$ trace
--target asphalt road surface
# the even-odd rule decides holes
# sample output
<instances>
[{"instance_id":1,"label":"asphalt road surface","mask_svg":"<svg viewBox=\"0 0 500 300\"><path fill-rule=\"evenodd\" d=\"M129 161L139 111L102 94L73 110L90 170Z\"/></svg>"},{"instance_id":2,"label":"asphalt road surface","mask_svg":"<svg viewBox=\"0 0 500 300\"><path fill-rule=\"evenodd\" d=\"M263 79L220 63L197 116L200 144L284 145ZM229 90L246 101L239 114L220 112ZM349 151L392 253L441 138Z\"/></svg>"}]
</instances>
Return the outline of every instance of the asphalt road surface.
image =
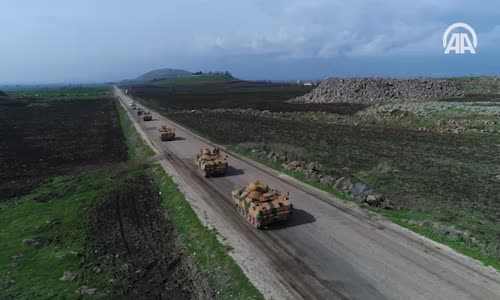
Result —
<instances>
[{"instance_id":1,"label":"asphalt road surface","mask_svg":"<svg viewBox=\"0 0 500 300\"><path fill-rule=\"evenodd\" d=\"M153 112L153 121L144 122L135 117L145 135L167 160L173 164L178 173L189 181L206 199L206 205L213 206L237 232L249 240L260 251L266 255L266 263L281 276L281 284L285 284L287 289L293 290L293 298L314 299L500 299L500 276L498 272L475 261L452 251L447 247L430 241L389 222L380 219L324 193L243 158L229 154L230 169L226 177L202 178L193 161L193 157L203 148L208 146L207 141ZM289 191L295 210L291 220L287 223L261 230L254 229L239 216L231 201L230 193L235 185L244 185L258 179L283 191ZM176 128L177 141L160 142L158 128L163 124ZM119 89L115 89L116 96L125 104L133 101Z\"/></svg>"}]
</instances>

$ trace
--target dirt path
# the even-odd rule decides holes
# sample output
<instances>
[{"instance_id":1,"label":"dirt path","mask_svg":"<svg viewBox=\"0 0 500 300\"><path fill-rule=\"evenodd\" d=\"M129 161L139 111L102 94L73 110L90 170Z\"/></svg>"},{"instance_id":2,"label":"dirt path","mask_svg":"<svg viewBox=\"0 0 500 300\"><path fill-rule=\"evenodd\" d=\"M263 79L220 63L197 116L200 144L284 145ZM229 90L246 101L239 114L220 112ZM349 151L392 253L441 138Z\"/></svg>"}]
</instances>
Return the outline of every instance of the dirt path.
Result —
<instances>
[{"instance_id":1,"label":"dirt path","mask_svg":"<svg viewBox=\"0 0 500 300\"><path fill-rule=\"evenodd\" d=\"M260 289L267 298L282 299L298 298L315 299L500 299L500 275L496 271L453 251L447 247L428 240L391 223L376 219L354 206L340 201L327 194L249 160L229 154L231 169L226 177L205 179L199 176L191 158L209 142L157 114L153 114L154 120L146 123L132 117L141 132L164 158L162 165L174 178L202 218L219 232L234 249L233 256L253 283ZM258 178L272 186L289 192L297 212L288 224L259 231L242 221L231 203L230 192L235 185L245 184ZM176 127L179 139L172 142L160 142L156 128L163 124ZM116 88L115 93L125 104L132 100Z\"/></svg>"}]
</instances>

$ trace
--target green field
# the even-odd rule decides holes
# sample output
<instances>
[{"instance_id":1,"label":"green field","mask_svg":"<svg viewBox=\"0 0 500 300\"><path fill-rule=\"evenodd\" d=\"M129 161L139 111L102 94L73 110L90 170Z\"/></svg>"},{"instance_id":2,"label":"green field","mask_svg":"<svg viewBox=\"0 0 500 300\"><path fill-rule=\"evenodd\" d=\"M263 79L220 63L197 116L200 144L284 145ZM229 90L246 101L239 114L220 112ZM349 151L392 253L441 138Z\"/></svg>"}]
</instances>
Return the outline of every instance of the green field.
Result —
<instances>
[{"instance_id":1,"label":"green field","mask_svg":"<svg viewBox=\"0 0 500 300\"><path fill-rule=\"evenodd\" d=\"M83 285L98 289L97 297L108 287L112 274L112 269L95 275L88 267L93 264L88 258L86 245L89 238L90 209L100 199L105 198L115 189L125 184L127 179L137 175L138 170L128 169L122 171L112 170L96 171L54 178L30 194L14 201L10 201L0 204L0 239L2 243L0 249L0 298L31 299L78 298L74 290ZM63 281L59 279L66 270L78 275L76 279L71 281ZM35 244L31 247L23 246L28 240Z\"/></svg>"},{"instance_id":2,"label":"green field","mask_svg":"<svg viewBox=\"0 0 500 300\"><path fill-rule=\"evenodd\" d=\"M6 91L10 96L19 100L19 101L38 102L59 102L76 100L97 99L110 96L112 94L110 86L76 86L74 87L50 87L42 88L38 87L30 88L20 88Z\"/></svg>"},{"instance_id":3,"label":"green field","mask_svg":"<svg viewBox=\"0 0 500 300\"><path fill-rule=\"evenodd\" d=\"M186 84L207 83L214 82L235 81L239 80L231 75L221 74L203 74L201 75L193 75L189 77L181 77L173 79L168 79L156 81L153 81L154 84L163 85L169 85Z\"/></svg>"}]
</instances>

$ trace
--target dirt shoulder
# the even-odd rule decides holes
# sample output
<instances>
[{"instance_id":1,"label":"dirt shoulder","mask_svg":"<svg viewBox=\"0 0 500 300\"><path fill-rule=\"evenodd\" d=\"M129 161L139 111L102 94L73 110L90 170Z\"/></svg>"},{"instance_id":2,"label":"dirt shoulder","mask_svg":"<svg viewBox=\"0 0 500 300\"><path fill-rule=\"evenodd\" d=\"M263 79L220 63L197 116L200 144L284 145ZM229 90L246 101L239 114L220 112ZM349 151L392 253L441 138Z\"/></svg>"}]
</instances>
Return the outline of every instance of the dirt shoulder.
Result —
<instances>
[{"instance_id":1,"label":"dirt shoulder","mask_svg":"<svg viewBox=\"0 0 500 300\"><path fill-rule=\"evenodd\" d=\"M110 267L114 270L113 287L110 295L136 299L213 299L213 294L206 281L197 271L194 263L187 252L168 215L162 207L162 202L159 191L151 177L142 173L111 193L108 198L101 202L92 210L91 217L89 246L87 250L90 260L94 262L91 268L97 272Z\"/></svg>"}]
</instances>

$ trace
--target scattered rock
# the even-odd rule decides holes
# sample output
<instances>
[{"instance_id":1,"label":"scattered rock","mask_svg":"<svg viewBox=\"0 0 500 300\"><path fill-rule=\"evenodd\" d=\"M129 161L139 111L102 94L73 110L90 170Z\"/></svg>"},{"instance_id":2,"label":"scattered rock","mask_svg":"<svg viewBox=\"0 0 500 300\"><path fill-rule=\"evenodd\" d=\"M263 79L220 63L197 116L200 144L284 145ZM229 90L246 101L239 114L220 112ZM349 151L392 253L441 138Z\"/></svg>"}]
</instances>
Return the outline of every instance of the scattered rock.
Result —
<instances>
[{"instance_id":1,"label":"scattered rock","mask_svg":"<svg viewBox=\"0 0 500 300\"><path fill-rule=\"evenodd\" d=\"M454 228L454 226L449 226L451 227L447 227L444 231L443 234L452 237L459 237L463 234L462 233L461 231Z\"/></svg>"},{"instance_id":2,"label":"scattered rock","mask_svg":"<svg viewBox=\"0 0 500 300\"><path fill-rule=\"evenodd\" d=\"M78 256L79 254L78 252L74 251L69 251L65 252L60 252L55 254L55 255L57 259L62 260L66 258L73 258Z\"/></svg>"},{"instance_id":3,"label":"scattered rock","mask_svg":"<svg viewBox=\"0 0 500 300\"><path fill-rule=\"evenodd\" d=\"M390 200L386 199L381 203L380 207L383 209L390 210L395 208L394 204L390 201Z\"/></svg>"},{"instance_id":4,"label":"scattered rock","mask_svg":"<svg viewBox=\"0 0 500 300\"><path fill-rule=\"evenodd\" d=\"M35 240L31 239L24 239L22 242L22 246L25 247L29 248L34 247L39 245L39 242Z\"/></svg>"},{"instance_id":5,"label":"scattered rock","mask_svg":"<svg viewBox=\"0 0 500 300\"><path fill-rule=\"evenodd\" d=\"M432 221L428 220L427 220L420 222L420 226L424 227L428 227L433 229L434 230L438 232L441 232L443 226L437 222Z\"/></svg>"},{"instance_id":6,"label":"scattered rock","mask_svg":"<svg viewBox=\"0 0 500 300\"><path fill-rule=\"evenodd\" d=\"M337 179L334 184L333 187L341 190L345 191L349 189L352 183L350 178L348 177L342 177L338 179Z\"/></svg>"},{"instance_id":7,"label":"scattered rock","mask_svg":"<svg viewBox=\"0 0 500 300\"><path fill-rule=\"evenodd\" d=\"M328 175L321 178L320 183L321 183L328 186L333 186L335 182L336 178L332 176Z\"/></svg>"},{"instance_id":8,"label":"scattered rock","mask_svg":"<svg viewBox=\"0 0 500 300\"><path fill-rule=\"evenodd\" d=\"M320 171L320 164L317 162L310 162L306 164L305 167L306 170L311 173L316 173Z\"/></svg>"},{"instance_id":9,"label":"scattered rock","mask_svg":"<svg viewBox=\"0 0 500 300\"><path fill-rule=\"evenodd\" d=\"M377 199L376 195L374 195L370 194L372 195L367 195L365 199L365 202L369 204L368 205L372 206L377 207L380 205L380 201Z\"/></svg>"},{"instance_id":10,"label":"scattered rock","mask_svg":"<svg viewBox=\"0 0 500 300\"><path fill-rule=\"evenodd\" d=\"M287 170L294 170L301 169L303 168L305 164L304 162L296 161L292 161L284 164L284 168Z\"/></svg>"},{"instance_id":11,"label":"scattered rock","mask_svg":"<svg viewBox=\"0 0 500 300\"><path fill-rule=\"evenodd\" d=\"M461 234L461 238L463 238L465 240L470 240L472 237L472 232L468 230L464 230Z\"/></svg>"},{"instance_id":12,"label":"scattered rock","mask_svg":"<svg viewBox=\"0 0 500 300\"><path fill-rule=\"evenodd\" d=\"M86 286L81 286L74 292L77 294L81 296L88 295L92 295L98 290L95 288L90 288Z\"/></svg>"},{"instance_id":13,"label":"scattered rock","mask_svg":"<svg viewBox=\"0 0 500 300\"><path fill-rule=\"evenodd\" d=\"M351 195L357 198L363 198L370 194L374 192L365 184L361 182L355 182L352 186L349 192L350 192Z\"/></svg>"},{"instance_id":14,"label":"scattered rock","mask_svg":"<svg viewBox=\"0 0 500 300\"><path fill-rule=\"evenodd\" d=\"M64 271L63 274L63 276L59 278L59 280L64 281L72 281L77 277L77 273L76 273L69 271Z\"/></svg>"},{"instance_id":15,"label":"scattered rock","mask_svg":"<svg viewBox=\"0 0 500 300\"><path fill-rule=\"evenodd\" d=\"M60 225L61 223L62 222L58 219L55 219L51 220L47 220L46 223L50 225Z\"/></svg>"},{"instance_id":16,"label":"scattered rock","mask_svg":"<svg viewBox=\"0 0 500 300\"><path fill-rule=\"evenodd\" d=\"M307 173L307 177L311 180L318 181L320 181L320 176L316 173Z\"/></svg>"}]
</instances>

